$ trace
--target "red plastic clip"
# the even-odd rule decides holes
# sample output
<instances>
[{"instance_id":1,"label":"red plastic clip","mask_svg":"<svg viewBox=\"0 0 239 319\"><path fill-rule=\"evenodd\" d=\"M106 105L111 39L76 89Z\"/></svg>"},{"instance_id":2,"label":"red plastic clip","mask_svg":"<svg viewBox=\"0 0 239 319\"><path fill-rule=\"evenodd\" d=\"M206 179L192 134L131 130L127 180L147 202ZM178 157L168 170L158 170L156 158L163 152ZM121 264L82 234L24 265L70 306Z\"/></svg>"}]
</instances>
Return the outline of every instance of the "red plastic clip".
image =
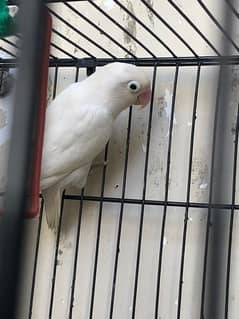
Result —
<instances>
[{"instance_id":1,"label":"red plastic clip","mask_svg":"<svg viewBox=\"0 0 239 319\"><path fill-rule=\"evenodd\" d=\"M52 25L52 19L50 14L46 10L46 30L44 46L44 51L42 65L42 71L40 75L41 79L40 95L38 121L37 126L37 140L35 146L33 163L33 173L31 182L30 193L27 198L28 202L28 207L24 217L29 218L33 218L37 216L39 209L40 180L41 168L42 152L44 135L45 117L46 110L47 104L48 72L49 68L49 63L50 45Z\"/></svg>"}]
</instances>

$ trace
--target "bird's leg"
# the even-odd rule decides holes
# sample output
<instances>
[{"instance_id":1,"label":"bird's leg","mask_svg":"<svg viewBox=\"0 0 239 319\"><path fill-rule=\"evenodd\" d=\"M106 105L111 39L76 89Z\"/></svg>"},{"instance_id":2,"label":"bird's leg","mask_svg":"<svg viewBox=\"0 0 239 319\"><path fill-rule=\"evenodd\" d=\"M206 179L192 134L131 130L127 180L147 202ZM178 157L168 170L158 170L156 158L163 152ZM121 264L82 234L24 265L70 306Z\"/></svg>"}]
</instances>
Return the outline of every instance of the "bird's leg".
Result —
<instances>
[{"instance_id":1,"label":"bird's leg","mask_svg":"<svg viewBox=\"0 0 239 319\"><path fill-rule=\"evenodd\" d=\"M90 173L95 169L101 167L103 167L108 165L108 160L104 161L98 161L92 164L92 165L90 169Z\"/></svg>"}]
</instances>

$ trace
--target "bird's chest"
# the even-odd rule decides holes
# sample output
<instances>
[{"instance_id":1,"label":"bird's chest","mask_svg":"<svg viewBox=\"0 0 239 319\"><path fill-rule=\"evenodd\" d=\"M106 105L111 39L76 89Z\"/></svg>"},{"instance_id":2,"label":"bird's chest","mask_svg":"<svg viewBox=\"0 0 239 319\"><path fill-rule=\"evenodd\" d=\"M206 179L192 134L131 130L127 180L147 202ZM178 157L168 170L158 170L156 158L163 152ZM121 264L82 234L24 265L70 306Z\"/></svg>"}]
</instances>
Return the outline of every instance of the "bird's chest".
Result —
<instances>
[{"instance_id":1,"label":"bird's chest","mask_svg":"<svg viewBox=\"0 0 239 319\"><path fill-rule=\"evenodd\" d=\"M104 111L100 110L97 107L93 112L89 113L83 120L76 118L72 121L72 125L74 125L75 129L73 129L74 132L72 137L75 143L69 143L71 150L74 154L74 157L78 157L82 159L82 156L90 160L94 159L94 157L98 155L98 153L102 151L105 145L108 141L112 133L113 120L111 115Z\"/></svg>"}]
</instances>

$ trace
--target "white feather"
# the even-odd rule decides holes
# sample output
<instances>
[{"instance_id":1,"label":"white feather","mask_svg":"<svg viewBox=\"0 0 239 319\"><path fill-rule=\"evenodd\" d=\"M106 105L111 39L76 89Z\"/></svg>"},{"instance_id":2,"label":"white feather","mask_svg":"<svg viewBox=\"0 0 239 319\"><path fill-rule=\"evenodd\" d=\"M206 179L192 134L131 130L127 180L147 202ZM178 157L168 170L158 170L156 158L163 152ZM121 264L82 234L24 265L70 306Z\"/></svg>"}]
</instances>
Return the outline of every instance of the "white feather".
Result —
<instances>
[{"instance_id":1,"label":"white feather","mask_svg":"<svg viewBox=\"0 0 239 319\"><path fill-rule=\"evenodd\" d=\"M132 94L127 87L127 83L132 80L136 80L141 83L142 88L149 86L150 82L144 72L132 65L118 63L114 63L99 69L91 76L81 82L72 84L57 96L55 100L47 107L42 166L41 185L46 205L46 211L48 224L50 228L56 228L59 219L60 201L60 196L64 188L71 186L84 188L92 162L97 155L103 150L109 139L112 133L113 122L120 112L131 105L136 103L137 99L137 94Z\"/></svg>"},{"instance_id":2,"label":"white feather","mask_svg":"<svg viewBox=\"0 0 239 319\"><path fill-rule=\"evenodd\" d=\"M53 229L57 227L59 220L61 196L63 190L69 186L73 186L80 189L85 186L92 162L95 158L104 148L111 136L113 124L116 117L126 108L133 104L137 104L140 92L134 93L130 92L127 84L132 80L137 80L141 85L142 89L149 88L150 82L145 73L135 66L123 63L114 63L98 69L94 74L83 81L71 85L61 92L50 104L47 108L41 171L41 189L45 204L45 208L47 220L49 227Z\"/></svg>"}]
</instances>

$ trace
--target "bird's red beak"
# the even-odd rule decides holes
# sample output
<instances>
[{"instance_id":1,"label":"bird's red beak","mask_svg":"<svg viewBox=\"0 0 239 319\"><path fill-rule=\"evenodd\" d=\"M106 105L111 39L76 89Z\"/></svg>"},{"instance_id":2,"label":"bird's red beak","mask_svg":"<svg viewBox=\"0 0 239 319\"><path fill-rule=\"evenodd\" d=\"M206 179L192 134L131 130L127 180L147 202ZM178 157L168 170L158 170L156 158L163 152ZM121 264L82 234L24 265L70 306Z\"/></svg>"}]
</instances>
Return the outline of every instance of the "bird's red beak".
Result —
<instances>
[{"instance_id":1,"label":"bird's red beak","mask_svg":"<svg viewBox=\"0 0 239 319\"><path fill-rule=\"evenodd\" d=\"M151 99L151 95L152 93L150 87L148 87L143 90L142 91L137 98L137 105L140 105L142 109L143 108L149 103Z\"/></svg>"}]
</instances>

